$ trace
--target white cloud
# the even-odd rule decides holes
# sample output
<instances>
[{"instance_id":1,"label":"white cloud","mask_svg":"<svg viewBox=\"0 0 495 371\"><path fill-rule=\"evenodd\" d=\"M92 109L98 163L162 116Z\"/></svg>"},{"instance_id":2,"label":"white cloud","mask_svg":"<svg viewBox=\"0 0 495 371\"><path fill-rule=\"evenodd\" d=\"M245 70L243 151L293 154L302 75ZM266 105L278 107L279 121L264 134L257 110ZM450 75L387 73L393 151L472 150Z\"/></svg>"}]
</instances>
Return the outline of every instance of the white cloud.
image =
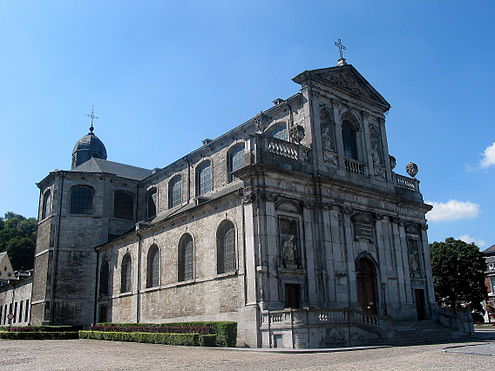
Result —
<instances>
[{"instance_id":1,"label":"white cloud","mask_svg":"<svg viewBox=\"0 0 495 371\"><path fill-rule=\"evenodd\" d=\"M483 157L481 161L480 160L480 165L482 168L486 168L490 166L495 165L495 142L491 144L493 145L488 146L483 153Z\"/></svg>"},{"instance_id":2,"label":"white cloud","mask_svg":"<svg viewBox=\"0 0 495 371\"><path fill-rule=\"evenodd\" d=\"M486 246L486 242L483 240L474 238L468 234L465 234L457 238L467 243L473 243L477 246L480 247L484 247Z\"/></svg>"},{"instance_id":3,"label":"white cloud","mask_svg":"<svg viewBox=\"0 0 495 371\"><path fill-rule=\"evenodd\" d=\"M429 201L425 202L432 205L433 209L426 214L427 219L430 221L442 222L443 221L452 221L460 219L469 219L474 218L478 216L480 212L479 205L474 203L454 200L450 200L446 203Z\"/></svg>"}]
</instances>

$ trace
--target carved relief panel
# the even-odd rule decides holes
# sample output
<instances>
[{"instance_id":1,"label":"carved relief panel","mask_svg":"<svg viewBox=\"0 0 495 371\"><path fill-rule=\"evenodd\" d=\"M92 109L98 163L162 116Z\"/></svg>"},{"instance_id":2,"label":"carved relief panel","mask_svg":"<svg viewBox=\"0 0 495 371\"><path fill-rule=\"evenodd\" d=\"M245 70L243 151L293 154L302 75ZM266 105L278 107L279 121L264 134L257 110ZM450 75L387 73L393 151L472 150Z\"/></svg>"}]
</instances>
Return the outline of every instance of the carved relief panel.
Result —
<instances>
[{"instance_id":1,"label":"carved relief panel","mask_svg":"<svg viewBox=\"0 0 495 371\"><path fill-rule=\"evenodd\" d=\"M353 215L352 219L354 227L354 238L357 240L362 239L366 239L373 243L374 239L375 219L372 213L362 212Z\"/></svg>"}]
</instances>

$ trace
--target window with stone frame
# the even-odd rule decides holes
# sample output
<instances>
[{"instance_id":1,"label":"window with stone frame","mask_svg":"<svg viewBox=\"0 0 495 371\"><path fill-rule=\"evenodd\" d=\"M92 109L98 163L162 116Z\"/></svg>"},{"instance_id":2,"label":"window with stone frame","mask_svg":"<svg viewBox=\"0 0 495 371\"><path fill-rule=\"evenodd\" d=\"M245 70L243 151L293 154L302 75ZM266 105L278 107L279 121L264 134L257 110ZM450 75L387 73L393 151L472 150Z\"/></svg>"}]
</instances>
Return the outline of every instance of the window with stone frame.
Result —
<instances>
[{"instance_id":1,"label":"window with stone frame","mask_svg":"<svg viewBox=\"0 0 495 371\"><path fill-rule=\"evenodd\" d=\"M157 245L152 245L149 250L147 256L147 276L146 287L148 288L155 287L159 286L159 250Z\"/></svg>"},{"instance_id":2,"label":"window with stone frame","mask_svg":"<svg viewBox=\"0 0 495 371\"><path fill-rule=\"evenodd\" d=\"M109 266L107 261L104 261L101 266L100 271L99 292L100 295L104 296L108 296L109 290Z\"/></svg>"},{"instance_id":3,"label":"window with stone frame","mask_svg":"<svg viewBox=\"0 0 495 371\"><path fill-rule=\"evenodd\" d=\"M148 189L146 194L147 212L147 219L152 218L156 216L157 204L157 188L155 187L151 187L153 188Z\"/></svg>"},{"instance_id":4,"label":"window with stone frame","mask_svg":"<svg viewBox=\"0 0 495 371\"><path fill-rule=\"evenodd\" d=\"M182 236L179 244L178 255L178 281L188 281L193 279L193 242L192 238L188 233Z\"/></svg>"},{"instance_id":5,"label":"window with stone frame","mask_svg":"<svg viewBox=\"0 0 495 371\"><path fill-rule=\"evenodd\" d=\"M234 226L232 222L226 220L222 222L219 226L217 230L217 273L220 274L231 272L235 272L236 268L235 249L235 231Z\"/></svg>"},{"instance_id":6,"label":"window with stone frame","mask_svg":"<svg viewBox=\"0 0 495 371\"><path fill-rule=\"evenodd\" d=\"M88 186L75 186L71 188L71 193L70 214L93 214L93 196L94 192L92 188Z\"/></svg>"},{"instance_id":7,"label":"window with stone frame","mask_svg":"<svg viewBox=\"0 0 495 371\"><path fill-rule=\"evenodd\" d=\"M245 147L243 143L236 146L229 152L228 161L228 168L229 172L228 176L229 182L233 181L237 179L232 173L239 169L243 166L243 161L244 149Z\"/></svg>"},{"instance_id":8,"label":"window with stone frame","mask_svg":"<svg viewBox=\"0 0 495 371\"><path fill-rule=\"evenodd\" d=\"M294 269L300 267L299 250L298 219L285 216L279 216L279 232L280 254L283 266L286 268L290 268Z\"/></svg>"},{"instance_id":9,"label":"window with stone frame","mask_svg":"<svg viewBox=\"0 0 495 371\"><path fill-rule=\"evenodd\" d=\"M300 286L301 285L297 284L286 283L285 286L285 308L300 308Z\"/></svg>"},{"instance_id":10,"label":"window with stone frame","mask_svg":"<svg viewBox=\"0 0 495 371\"><path fill-rule=\"evenodd\" d=\"M115 191L114 196L114 217L118 218L127 219L134 219L134 208L133 210L134 203L134 199L133 194L125 191Z\"/></svg>"},{"instance_id":11,"label":"window with stone frame","mask_svg":"<svg viewBox=\"0 0 495 371\"><path fill-rule=\"evenodd\" d=\"M211 165L210 161L206 161L199 165L196 171L197 187L197 195L206 194L212 190L212 178Z\"/></svg>"},{"instance_id":12,"label":"window with stone frame","mask_svg":"<svg viewBox=\"0 0 495 371\"><path fill-rule=\"evenodd\" d=\"M169 207L169 208L173 208L182 204L182 179L180 175L178 175L174 177L169 181L168 191Z\"/></svg>"},{"instance_id":13,"label":"window with stone frame","mask_svg":"<svg viewBox=\"0 0 495 371\"><path fill-rule=\"evenodd\" d=\"M344 156L351 159L358 160L357 139L356 131L352 123L348 120L344 120L342 123L342 135L344 150Z\"/></svg>"},{"instance_id":14,"label":"window with stone frame","mask_svg":"<svg viewBox=\"0 0 495 371\"><path fill-rule=\"evenodd\" d=\"M131 258L129 253L126 253L122 260L121 269L121 293L131 292Z\"/></svg>"},{"instance_id":15,"label":"window with stone frame","mask_svg":"<svg viewBox=\"0 0 495 371\"><path fill-rule=\"evenodd\" d=\"M269 132L269 136L276 138L281 140L288 141L288 133L287 126L284 124L276 127Z\"/></svg>"},{"instance_id":16,"label":"window with stone frame","mask_svg":"<svg viewBox=\"0 0 495 371\"><path fill-rule=\"evenodd\" d=\"M47 190L43 196L42 208L42 212L41 219L45 219L47 217L51 214L51 191L49 190Z\"/></svg>"}]
</instances>

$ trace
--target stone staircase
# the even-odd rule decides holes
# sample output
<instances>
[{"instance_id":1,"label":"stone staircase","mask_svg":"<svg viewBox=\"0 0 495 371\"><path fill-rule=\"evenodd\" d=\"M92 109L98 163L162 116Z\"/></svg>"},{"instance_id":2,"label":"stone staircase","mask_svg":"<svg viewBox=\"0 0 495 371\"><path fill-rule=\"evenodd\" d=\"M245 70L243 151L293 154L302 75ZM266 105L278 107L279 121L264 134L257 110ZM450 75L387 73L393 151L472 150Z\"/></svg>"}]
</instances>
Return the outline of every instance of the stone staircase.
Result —
<instances>
[{"instance_id":1,"label":"stone staircase","mask_svg":"<svg viewBox=\"0 0 495 371\"><path fill-rule=\"evenodd\" d=\"M422 321L392 321L393 338L392 338L385 342L391 345L411 345L430 344L453 343L451 342L465 341L471 338L470 336L454 337L452 330L441 325L437 322L429 320Z\"/></svg>"}]
</instances>

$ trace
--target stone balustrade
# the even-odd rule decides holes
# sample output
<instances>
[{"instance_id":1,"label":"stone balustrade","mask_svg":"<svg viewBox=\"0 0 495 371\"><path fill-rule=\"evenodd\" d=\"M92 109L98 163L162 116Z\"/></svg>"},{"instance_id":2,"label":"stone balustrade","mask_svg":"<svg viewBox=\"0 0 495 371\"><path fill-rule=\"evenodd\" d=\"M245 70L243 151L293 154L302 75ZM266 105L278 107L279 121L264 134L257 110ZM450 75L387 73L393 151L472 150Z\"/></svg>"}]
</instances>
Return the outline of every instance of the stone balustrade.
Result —
<instances>
[{"instance_id":1,"label":"stone balustrade","mask_svg":"<svg viewBox=\"0 0 495 371\"><path fill-rule=\"evenodd\" d=\"M394 173L395 183L396 187L416 192L419 192L418 181L414 179Z\"/></svg>"},{"instance_id":2,"label":"stone balustrade","mask_svg":"<svg viewBox=\"0 0 495 371\"><path fill-rule=\"evenodd\" d=\"M348 158L344 158L345 166L347 172L361 175L365 175L365 173L366 165L363 163L353 159Z\"/></svg>"}]
</instances>

